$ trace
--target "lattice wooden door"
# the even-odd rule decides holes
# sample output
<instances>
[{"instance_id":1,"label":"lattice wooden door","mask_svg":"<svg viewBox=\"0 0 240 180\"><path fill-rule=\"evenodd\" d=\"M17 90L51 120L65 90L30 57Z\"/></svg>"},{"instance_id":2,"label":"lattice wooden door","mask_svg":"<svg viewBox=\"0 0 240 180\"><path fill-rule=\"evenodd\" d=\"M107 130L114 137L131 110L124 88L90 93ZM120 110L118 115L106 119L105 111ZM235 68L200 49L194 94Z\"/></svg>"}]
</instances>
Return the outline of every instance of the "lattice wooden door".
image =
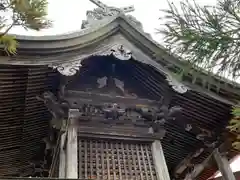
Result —
<instances>
[{"instance_id":1,"label":"lattice wooden door","mask_svg":"<svg viewBox=\"0 0 240 180\"><path fill-rule=\"evenodd\" d=\"M79 172L79 178L93 179L102 180L156 180L156 174L155 169L153 164L153 160L151 150L151 143L135 142L126 141L108 140L79 139L78 141L79 145L78 151L79 150L78 162Z\"/></svg>"}]
</instances>

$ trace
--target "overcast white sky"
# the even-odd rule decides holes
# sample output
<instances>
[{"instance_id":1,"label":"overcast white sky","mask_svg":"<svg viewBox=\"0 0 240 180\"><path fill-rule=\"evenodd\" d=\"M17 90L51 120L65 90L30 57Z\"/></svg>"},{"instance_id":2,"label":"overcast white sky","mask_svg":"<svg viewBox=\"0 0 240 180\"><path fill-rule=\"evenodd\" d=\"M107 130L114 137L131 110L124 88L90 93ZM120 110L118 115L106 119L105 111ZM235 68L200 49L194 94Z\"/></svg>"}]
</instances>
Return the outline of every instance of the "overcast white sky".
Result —
<instances>
[{"instance_id":1,"label":"overcast white sky","mask_svg":"<svg viewBox=\"0 0 240 180\"><path fill-rule=\"evenodd\" d=\"M53 27L49 29L43 30L39 32L33 31L27 31L23 29L19 28L12 29L10 33L26 35L40 36L47 35L54 35L73 32L74 31L79 31L81 26L82 20L86 19L86 11L97 7L88 0L49 0L48 15L49 19L53 20ZM103 0L101 1L109 6L121 7L125 6L134 5L135 11L131 13L134 16L140 21L142 22L145 31L151 34L155 40L161 42L161 35L157 34L155 29L159 27L162 23L159 19L163 14L158 9L164 9L168 8L167 0ZM216 0L194 0L198 3L202 5L216 5ZM232 163L232 167L234 171L240 170L240 157L237 162ZM182 0L168 0L177 4Z\"/></svg>"},{"instance_id":2,"label":"overcast white sky","mask_svg":"<svg viewBox=\"0 0 240 180\"><path fill-rule=\"evenodd\" d=\"M38 32L34 31L27 31L23 29L17 28L13 29L10 33L14 33L26 35L35 35L39 36L46 35L53 35L57 34L68 33L74 31L80 30L82 20L86 19L86 11L97 7L88 0L49 0L49 6L48 13L49 19L53 20L53 27L49 29ZM161 36L156 34L156 28L159 28L160 24L159 17L163 15L158 9L164 9L168 7L167 0L103 0L101 1L109 6L121 7L125 6L134 5L135 11L130 14L134 15L139 21L141 21L143 25L146 32L152 34L153 38L158 41L161 40ZM211 5L216 3L216 0L195 0L201 4L207 5L211 4ZM177 4L180 0L174 0Z\"/></svg>"}]
</instances>

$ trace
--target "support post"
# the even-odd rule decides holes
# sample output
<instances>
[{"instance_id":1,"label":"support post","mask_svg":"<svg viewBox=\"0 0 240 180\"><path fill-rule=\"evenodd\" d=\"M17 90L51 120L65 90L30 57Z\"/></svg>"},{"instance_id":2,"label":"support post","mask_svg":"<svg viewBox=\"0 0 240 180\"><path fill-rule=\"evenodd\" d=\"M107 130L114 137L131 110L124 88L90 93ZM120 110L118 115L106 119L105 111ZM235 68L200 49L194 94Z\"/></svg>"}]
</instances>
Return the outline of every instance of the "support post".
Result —
<instances>
[{"instance_id":1,"label":"support post","mask_svg":"<svg viewBox=\"0 0 240 180\"><path fill-rule=\"evenodd\" d=\"M158 180L170 180L169 172L167 166L166 161L164 155L164 154L161 143L159 140L157 140L152 143L152 149L153 159L155 166L157 177Z\"/></svg>"},{"instance_id":2,"label":"support post","mask_svg":"<svg viewBox=\"0 0 240 180\"><path fill-rule=\"evenodd\" d=\"M60 154L59 159L60 157L59 168L59 178L66 178L66 152L64 146L65 146L66 134L67 133L63 133L61 136L60 149Z\"/></svg>"},{"instance_id":3,"label":"support post","mask_svg":"<svg viewBox=\"0 0 240 180\"><path fill-rule=\"evenodd\" d=\"M73 179L77 179L78 177L78 152L77 133L77 129L75 125L75 120L76 114L78 111L79 110L71 109L69 111L69 122L67 130L67 144L66 148L67 153L66 162L66 178Z\"/></svg>"},{"instance_id":4,"label":"support post","mask_svg":"<svg viewBox=\"0 0 240 180\"><path fill-rule=\"evenodd\" d=\"M223 179L228 180L236 180L234 175L230 167L228 160L226 156L222 156L219 151L218 149L215 149L213 153L214 158L217 164L218 168L220 171L223 177Z\"/></svg>"}]
</instances>

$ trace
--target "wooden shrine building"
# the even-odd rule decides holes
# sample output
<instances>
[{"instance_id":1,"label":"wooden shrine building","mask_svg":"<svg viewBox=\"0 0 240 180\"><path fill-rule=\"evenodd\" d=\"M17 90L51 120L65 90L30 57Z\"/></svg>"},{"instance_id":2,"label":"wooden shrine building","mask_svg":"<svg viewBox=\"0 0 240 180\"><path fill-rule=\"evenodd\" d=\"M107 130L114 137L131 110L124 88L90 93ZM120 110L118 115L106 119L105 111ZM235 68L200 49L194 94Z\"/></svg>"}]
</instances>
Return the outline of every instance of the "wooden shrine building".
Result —
<instances>
[{"instance_id":1,"label":"wooden shrine building","mask_svg":"<svg viewBox=\"0 0 240 180\"><path fill-rule=\"evenodd\" d=\"M185 63L171 55L160 45L153 40L150 35L144 32L141 23L131 16L126 14L134 9L132 6L123 8L108 7L99 1L90 0L100 7L87 12L87 20L82 23L82 29L78 32L63 35L39 37L25 36L17 36L20 45L16 56L9 56L1 55L0 70L0 176L31 177L47 177L107 180L153 180L186 179L207 179L216 171L217 163L223 173L227 170L226 160L233 157L236 153L229 147L229 136L225 129L231 117L231 107L238 102L240 91L238 86L214 76L207 81L208 74L200 73L196 79L190 72L179 79L174 75L185 67ZM216 164L211 158L216 158Z\"/></svg>"}]
</instances>

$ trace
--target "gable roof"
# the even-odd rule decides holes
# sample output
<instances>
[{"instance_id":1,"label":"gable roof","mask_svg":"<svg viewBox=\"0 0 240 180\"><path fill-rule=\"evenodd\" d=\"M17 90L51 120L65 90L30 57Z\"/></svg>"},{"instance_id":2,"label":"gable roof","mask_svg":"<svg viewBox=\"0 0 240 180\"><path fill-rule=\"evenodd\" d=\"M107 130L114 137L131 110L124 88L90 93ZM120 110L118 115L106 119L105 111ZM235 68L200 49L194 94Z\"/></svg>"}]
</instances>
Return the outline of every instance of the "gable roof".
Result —
<instances>
[{"instance_id":1,"label":"gable roof","mask_svg":"<svg viewBox=\"0 0 240 180\"><path fill-rule=\"evenodd\" d=\"M69 62L74 61L105 52L111 48L110 46L114 45L113 41L120 43L120 42L125 43L129 41L128 45L131 46L131 51L135 51L132 57L136 56L135 59L148 64L158 69L162 73L172 77L173 74L182 70L186 67L186 62L181 61L172 55L169 54L166 49L155 41L132 21L129 17L123 14L118 15L100 20L94 25L76 32L61 35L49 36L15 36L21 45L18 48L18 56L14 57L4 57L1 62L2 64L41 65L47 64L51 66L63 63L68 59ZM240 97L240 86L225 79L214 76L209 77L208 73L200 72L196 78L190 72L185 76L180 79L185 85L198 92L206 94L219 100L227 102L229 104L236 104ZM115 36L121 34L118 39L114 39L111 43L109 40L110 37ZM141 57L138 55L141 50Z\"/></svg>"},{"instance_id":2,"label":"gable roof","mask_svg":"<svg viewBox=\"0 0 240 180\"><path fill-rule=\"evenodd\" d=\"M149 64L157 69L163 74L168 77L173 73L175 73L175 69L183 68L185 64L176 58L168 54L166 50L135 25L127 16L121 14L121 15L100 21L95 26L73 33L64 35L36 37L32 36L17 36L17 40L21 43L18 49L18 55L14 57L3 57L1 63L3 64L26 65L43 65L56 66L63 63L80 61L90 56L107 53L115 45L122 44L132 51L134 59L144 63ZM192 90L202 93L204 93L228 104L234 104L234 99L239 97L239 89L235 87L230 83L221 83L219 79L215 77L212 77L212 81L216 83L220 83L221 87L217 91L213 89L201 86L200 84L192 83L193 77L185 77L185 80L183 77L183 84L187 85ZM202 78L207 77L207 75L202 74Z\"/></svg>"}]
</instances>

